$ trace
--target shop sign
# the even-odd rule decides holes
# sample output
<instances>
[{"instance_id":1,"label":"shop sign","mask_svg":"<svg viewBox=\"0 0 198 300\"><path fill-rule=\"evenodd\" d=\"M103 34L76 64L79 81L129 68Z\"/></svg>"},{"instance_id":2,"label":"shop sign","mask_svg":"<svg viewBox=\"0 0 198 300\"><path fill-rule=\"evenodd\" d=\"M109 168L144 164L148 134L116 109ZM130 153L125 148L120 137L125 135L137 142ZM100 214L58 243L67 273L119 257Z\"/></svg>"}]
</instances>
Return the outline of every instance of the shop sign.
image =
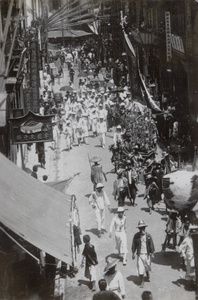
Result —
<instances>
[{"instance_id":1,"label":"shop sign","mask_svg":"<svg viewBox=\"0 0 198 300\"><path fill-rule=\"evenodd\" d=\"M182 53L183 55L184 53L184 49L183 42L181 37L174 34L171 34L171 40L172 48L177 51Z\"/></svg>"},{"instance_id":2,"label":"shop sign","mask_svg":"<svg viewBox=\"0 0 198 300\"><path fill-rule=\"evenodd\" d=\"M39 66L38 62L39 58L39 52L38 41L36 40L32 41L31 40L30 47L31 51L30 52L30 82L32 90L31 101L31 110L36 113L40 112L39 111L39 88L40 84L39 75Z\"/></svg>"},{"instance_id":3,"label":"shop sign","mask_svg":"<svg viewBox=\"0 0 198 300\"><path fill-rule=\"evenodd\" d=\"M33 110L32 103L32 88L25 88L24 87L23 92L24 105L25 113L26 113L30 110L34 111Z\"/></svg>"},{"instance_id":4,"label":"shop sign","mask_svg":"<svg viewBox=\"0 0 198 300\"><path fill-rule=\"evenodd\" d=\"M170 12L166 11L165 14L165 22L166 38L166 54L167 62L170 62L171 60L172 54L171 37L171 27Z\"/></svg>"},{"instance_id":5,"label":"shop sign","mask_svg":"<svg viewBox=\"0 0 198 300\"><path fill-rule=\"evenodd\" d=\"M38 115L34 114L31 110L27 114L21 117L7 119L11 122L11 124L12 144L34 143L39 142L49 142L53 140L52 127L52 123L51 119L53 115L43 116Z\"/></svg>"}]
</instances>

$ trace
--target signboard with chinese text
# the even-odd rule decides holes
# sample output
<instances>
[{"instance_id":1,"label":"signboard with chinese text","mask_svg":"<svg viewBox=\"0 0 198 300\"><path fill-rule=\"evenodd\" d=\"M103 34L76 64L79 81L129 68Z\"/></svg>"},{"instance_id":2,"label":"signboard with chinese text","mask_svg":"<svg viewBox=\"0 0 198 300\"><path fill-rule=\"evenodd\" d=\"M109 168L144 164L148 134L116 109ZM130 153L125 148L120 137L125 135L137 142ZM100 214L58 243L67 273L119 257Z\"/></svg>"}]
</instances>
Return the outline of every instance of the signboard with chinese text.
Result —
<instances>
[{"instance_id":1,"label":"signboard with chinese text","mask_svg":"<svg viewBox=\"0 0 198 300\"><path fill-rule=\"evenodd\" d=\"M170 12L166 11L165 14L165 21L166 37L166 54L167 62L170 62L172 57L172 53L171 40L171 27Z\"/></svg>"},{"instance_id":2,"label":"signboard with chinese text","mask_svg":"<svg viewBox=\"0 0 198 300\"><path fill-rule=\"evenodd\" d=\"M184 53L184 49L183 42L181 37L174 34L171 34L171 40L172 48L177 51L182 53L183 55Z\"/></svg>"},{"instance_id":3,"label":"signboard with chinese text","mask_svg":"<svg viewBox=\"0 0 198 300\"><path fill-rule=\"evenodd\" d=\"M39 53L38 41L36 40L32 41L31 40L30 47L30 84L32 88L31 103L31 110L36 113L40 112L39 111L39 86L40 82L39 77L39 65L38 61Z\"/></svg>"},{"instance_id":4,"label":"signboard with chinese text","mask_svg":"<svg viewBox=\"0 0 198 300\"><path fill-rule=\"evenodd\" d=\"M52 115L44 116L37 115L35 114L31 111L30 110L27 114L21 117L15 118L10 118L9 121L11 122L12 144L34 143L39 142L48 142L53 140L52 127L52 123L51 121Z\"/></svg>"}]
</instances>

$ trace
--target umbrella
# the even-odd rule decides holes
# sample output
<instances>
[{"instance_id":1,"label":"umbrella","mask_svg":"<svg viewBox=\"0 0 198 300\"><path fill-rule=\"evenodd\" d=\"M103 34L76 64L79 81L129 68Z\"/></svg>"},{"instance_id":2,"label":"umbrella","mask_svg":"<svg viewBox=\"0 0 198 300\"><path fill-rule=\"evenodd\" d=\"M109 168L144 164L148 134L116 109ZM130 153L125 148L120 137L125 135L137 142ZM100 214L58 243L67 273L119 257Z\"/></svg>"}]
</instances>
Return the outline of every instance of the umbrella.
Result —
<instances>
[{"instance_id":1,"label":"umbrella","mask_svg":"<svg viewBox=\"0 0 198 300\"><path fill-rule=\"evenodd\" d=\"M88 74L82 71L82 72L79 73L77 77L87 77L88 75Z\"/></svg>"},{"instance_id":2,"label":"umbrella","mask_svg":"<svg viewBox=\"0 0 198 300\"><path fill-rule=\"evenodd\" d=\"M65 85L67 86L62 86L60 89L60 91L73 91L73 88L70 86L69 86Z\"/></svg>"}]
</instances>

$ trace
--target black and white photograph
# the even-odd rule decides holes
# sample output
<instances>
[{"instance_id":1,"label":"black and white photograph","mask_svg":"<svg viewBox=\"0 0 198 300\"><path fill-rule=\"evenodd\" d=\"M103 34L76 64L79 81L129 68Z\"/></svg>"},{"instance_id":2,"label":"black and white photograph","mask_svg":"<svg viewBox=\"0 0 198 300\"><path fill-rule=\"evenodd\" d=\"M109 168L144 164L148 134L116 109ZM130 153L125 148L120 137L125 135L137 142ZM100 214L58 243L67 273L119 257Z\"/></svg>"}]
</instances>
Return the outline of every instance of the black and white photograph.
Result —
<instances>
[{"instance_id":1,"label":"black and white photograph","mask_svg":"<svg viewBox=\"0 0 198 300\"><path fill-rule=\"evenodd\" d=\"M198 0L0 0L0 283L0 300L176 300L198 300L198 48Z\"/></svg>"}]
</instances>

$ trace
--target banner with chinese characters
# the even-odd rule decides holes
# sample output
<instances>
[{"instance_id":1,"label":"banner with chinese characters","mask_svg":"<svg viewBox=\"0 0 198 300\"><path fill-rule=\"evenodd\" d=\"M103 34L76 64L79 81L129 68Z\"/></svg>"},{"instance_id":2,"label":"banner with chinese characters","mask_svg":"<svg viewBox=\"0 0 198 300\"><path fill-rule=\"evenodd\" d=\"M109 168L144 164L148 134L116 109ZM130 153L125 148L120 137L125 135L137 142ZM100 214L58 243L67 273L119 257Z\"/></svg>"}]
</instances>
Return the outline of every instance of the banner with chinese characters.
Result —
<instances>
[{"instance_id":1,"label":"banner with chinese characters","mask_svg":"<svg viewBox=\"0 0 198 300\"><path fill-rule=\"evenodd\" d=\"M32 96L31 103L31 110L36 113L39 112L39 84L40 86L39 74L38 51L39 53L38 41L36 40L32 41L31 40L30 47L30 84L32 91L31 91L32 93L31 98Z\"/></svg>"},{"instance_id":2,"label":"banner with chinese characters","mask_svg":"<svg viewBox=\"0 0 198 300\"><path fill-rule=\"evenodd\" d=\"M34 143L39 142L48 142L53 140L52 125L51 119L53 115L42 116L34 114L31 110L27 114L21 117L15 118L10 118L9 120L11 124L12 144Z\"/></svg>"},{"instance_id":3,"label":"banner with chinese characters","mask_svg":"<svg viewBox=\"0 0 198 300\"><path fill-rule=\"evenodd\" d=\"M170 12L166 11L165 14L165 22L166 38L166 54L167 62L170 62L172 57L172 53L171 38L171 27Z\"/></svg>"}]
</instances>

